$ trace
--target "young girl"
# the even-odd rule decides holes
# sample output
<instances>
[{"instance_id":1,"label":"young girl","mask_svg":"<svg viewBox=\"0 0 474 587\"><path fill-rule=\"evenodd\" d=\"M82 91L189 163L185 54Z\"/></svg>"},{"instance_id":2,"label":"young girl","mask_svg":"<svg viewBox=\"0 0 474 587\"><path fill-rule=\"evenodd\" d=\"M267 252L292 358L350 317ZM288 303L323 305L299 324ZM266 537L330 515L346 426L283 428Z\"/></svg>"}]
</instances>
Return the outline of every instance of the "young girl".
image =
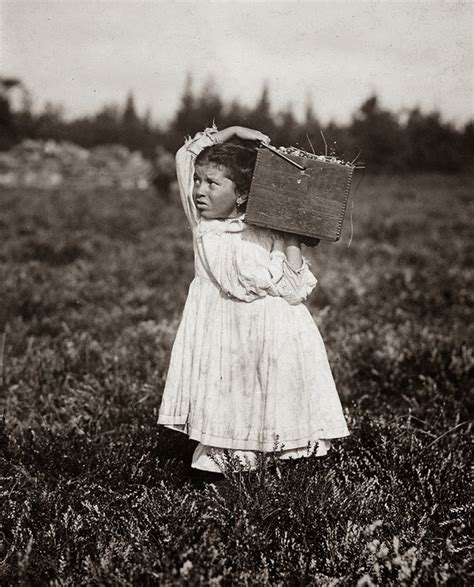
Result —
<instances>
[{"instance_id":1,"label":"young girl","mask_svg":"<svg viewBox=\"0 0 474 587\"><path fill-rule=\"evenodd\" d=\"M343 437L349 434L319 331L303 302L317 284L296 238L246 224L243 217L256 157L256 141L270 143L269 138L258 131L236 126L219 131L214 126L188 140L176 155L177 175L183 207L192 229L195 261L195 277L191 284L171 356L168 374L157 423L182 432L199 442L192 459L192 467L220 473L219 458L210 458L226 450L254 466L257 452L273 452L278 444L277 457L284 458L306 456L316 448L316 455L326 455L332 438Z\"/></svg>"}]
</instances>

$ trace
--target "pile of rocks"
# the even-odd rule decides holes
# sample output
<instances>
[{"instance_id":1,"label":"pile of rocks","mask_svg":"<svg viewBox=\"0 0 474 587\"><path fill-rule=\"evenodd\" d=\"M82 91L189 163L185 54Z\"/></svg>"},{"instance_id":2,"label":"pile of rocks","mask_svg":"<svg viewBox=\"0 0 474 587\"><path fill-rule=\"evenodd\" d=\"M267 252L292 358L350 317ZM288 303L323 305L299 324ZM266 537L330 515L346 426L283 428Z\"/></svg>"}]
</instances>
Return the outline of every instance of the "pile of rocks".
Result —
<instances>
[{"instance_id":1,"label":"pile of rocks","mask_svg":"<svg viewBox=\"0 0 474 587\"><path fill-rule=\"evenodd\" d=\"M49 189L61 186L69 186L88 189L95 187L113 187L123 189L148 189L152 178L152 164L138 152L130 152L126 147L119 145L104 145L88 150L68 142L34 140L26 139L7 152L0 153L0 185L12 187L30 187Z\"/></svg>"}]
</instances>

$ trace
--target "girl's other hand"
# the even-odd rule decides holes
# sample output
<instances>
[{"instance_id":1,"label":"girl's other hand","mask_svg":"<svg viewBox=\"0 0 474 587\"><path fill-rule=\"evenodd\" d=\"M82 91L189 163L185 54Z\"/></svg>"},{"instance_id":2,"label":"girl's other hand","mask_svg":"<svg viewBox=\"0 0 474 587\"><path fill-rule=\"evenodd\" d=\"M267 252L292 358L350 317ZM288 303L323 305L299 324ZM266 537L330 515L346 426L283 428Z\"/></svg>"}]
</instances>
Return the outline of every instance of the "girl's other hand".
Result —
<instances>
[{"instance_id":1,"label":"girl's other hand","mask_svg":"<svg viewBox=\"0 0 474 587\"><path fill-rule=\"evenodd\" d=\"M301 235L297 235L290 233L286 233L282 232L281 234L283 235L286 241L287 245L299 246L303 244L309 247L314 247L319 245L321 239L314 237L310 237Z\"/></svg>"},{"instance_id":2,"label":"girl's other hand","mask_svg":"<svg viewBox=\"0 0 474 587\"><path fill-rule=\"evenodd\" d=\"M308 237L304 236L306 237L301 237L301 242L305 245L309 247L315 247L319 245L320 241L320 239L318 238Z\"/></svg>"},{"instance_id":3,"label":"girl's other hand","mask_svg":"<svg viewBox=\"0 0 474 587\"><path fill-rule=\"evenodd\" d=\"M299 246L303 244L309 247L313 247L318 246L320 242L319 238L308 237L303 235L299 236L291 234L292 235L288 234L286 241L288 245Z\"/></svg>"},{"instance_id":4,"label":"girl's other hand","mask_svg":"<svg viewBox=\"0 0 474 587\"><path fill-rule=\"evenodd\" d=\"M301 243L301 239L302 238L297 235L290 233L283 233L284 235L285 241L287 246L295 246L299 247Z\"/></svg>"}]
</instances>

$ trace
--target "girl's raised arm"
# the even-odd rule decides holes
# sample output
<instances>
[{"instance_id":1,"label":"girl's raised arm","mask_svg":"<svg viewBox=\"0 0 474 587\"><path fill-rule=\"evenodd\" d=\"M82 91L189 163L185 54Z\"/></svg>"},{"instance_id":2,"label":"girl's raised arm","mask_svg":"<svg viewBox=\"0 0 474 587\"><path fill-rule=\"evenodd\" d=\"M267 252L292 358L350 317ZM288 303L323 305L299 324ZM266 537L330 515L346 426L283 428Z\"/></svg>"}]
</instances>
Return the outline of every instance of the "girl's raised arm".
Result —
<instances>
[{"instance_id":1,"label":"girl's raised arm","mask_svg":"<svg viewBox=\"0 0 474 587\"><path fill-rule=\"evenodd\" d=\"M199 215L193 200L193 192L195 161L197 156L204 148L217 144L216 137L218 133L216 126L205 129L205 131L196 134L193 138L189 138L176 154L176 172L181 200L184 210L192 229L195 227L198 221Z\"/></svg>"},{"instance_id":2,"label":"girl's raised arm","mask_svg":"<svg viewBox=\"0 0 474 587\"><path fill-rule=\"evenodd\" d=\"M218 143L225 142L231 138L235 136L241 139L246 140L251 140L263 142L269 144L271 139L266 135L257 130L239 126L232 126L217 132L215 136Z\"/></svg>"}]
</instances>

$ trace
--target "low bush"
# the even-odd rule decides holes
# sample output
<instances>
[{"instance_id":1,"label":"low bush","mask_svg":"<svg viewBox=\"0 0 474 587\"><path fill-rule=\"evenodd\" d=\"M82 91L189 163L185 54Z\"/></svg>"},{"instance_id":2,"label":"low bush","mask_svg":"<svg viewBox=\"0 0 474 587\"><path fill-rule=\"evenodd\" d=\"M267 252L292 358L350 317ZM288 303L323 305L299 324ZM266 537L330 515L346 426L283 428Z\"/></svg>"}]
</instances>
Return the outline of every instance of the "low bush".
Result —
<instances>
[{"instance_id":1,"label":"low bush","mask_svg":"<svg viewBox=\"0 0 474 587\"><path fill-rule=\"evenodd\" d=\"M195 444L184 435L157 426L156 421L171 348L193 271L190 233L177 202L164 204L152 193L2 191L0 195L0 237L5 244L0 254L3 314L8 323L0 399L0 572L1 584L192 585L466 585L470 583L468 522L471 504L467 470L470 455L472 364L469 324L473 301L466 280L472 268L472 252L467 237L470 182L465 178L367 178L356 195L354 210L355 233L350 246L347 232L339 244L324 243L307 251L319 283L308 305L322 333L352 434L334 444L328 455L285 462L263 455L255 472L235 471L230 456L225 467L225 483L208 482L189 466Z\"/></svg>"}]
</instances>

